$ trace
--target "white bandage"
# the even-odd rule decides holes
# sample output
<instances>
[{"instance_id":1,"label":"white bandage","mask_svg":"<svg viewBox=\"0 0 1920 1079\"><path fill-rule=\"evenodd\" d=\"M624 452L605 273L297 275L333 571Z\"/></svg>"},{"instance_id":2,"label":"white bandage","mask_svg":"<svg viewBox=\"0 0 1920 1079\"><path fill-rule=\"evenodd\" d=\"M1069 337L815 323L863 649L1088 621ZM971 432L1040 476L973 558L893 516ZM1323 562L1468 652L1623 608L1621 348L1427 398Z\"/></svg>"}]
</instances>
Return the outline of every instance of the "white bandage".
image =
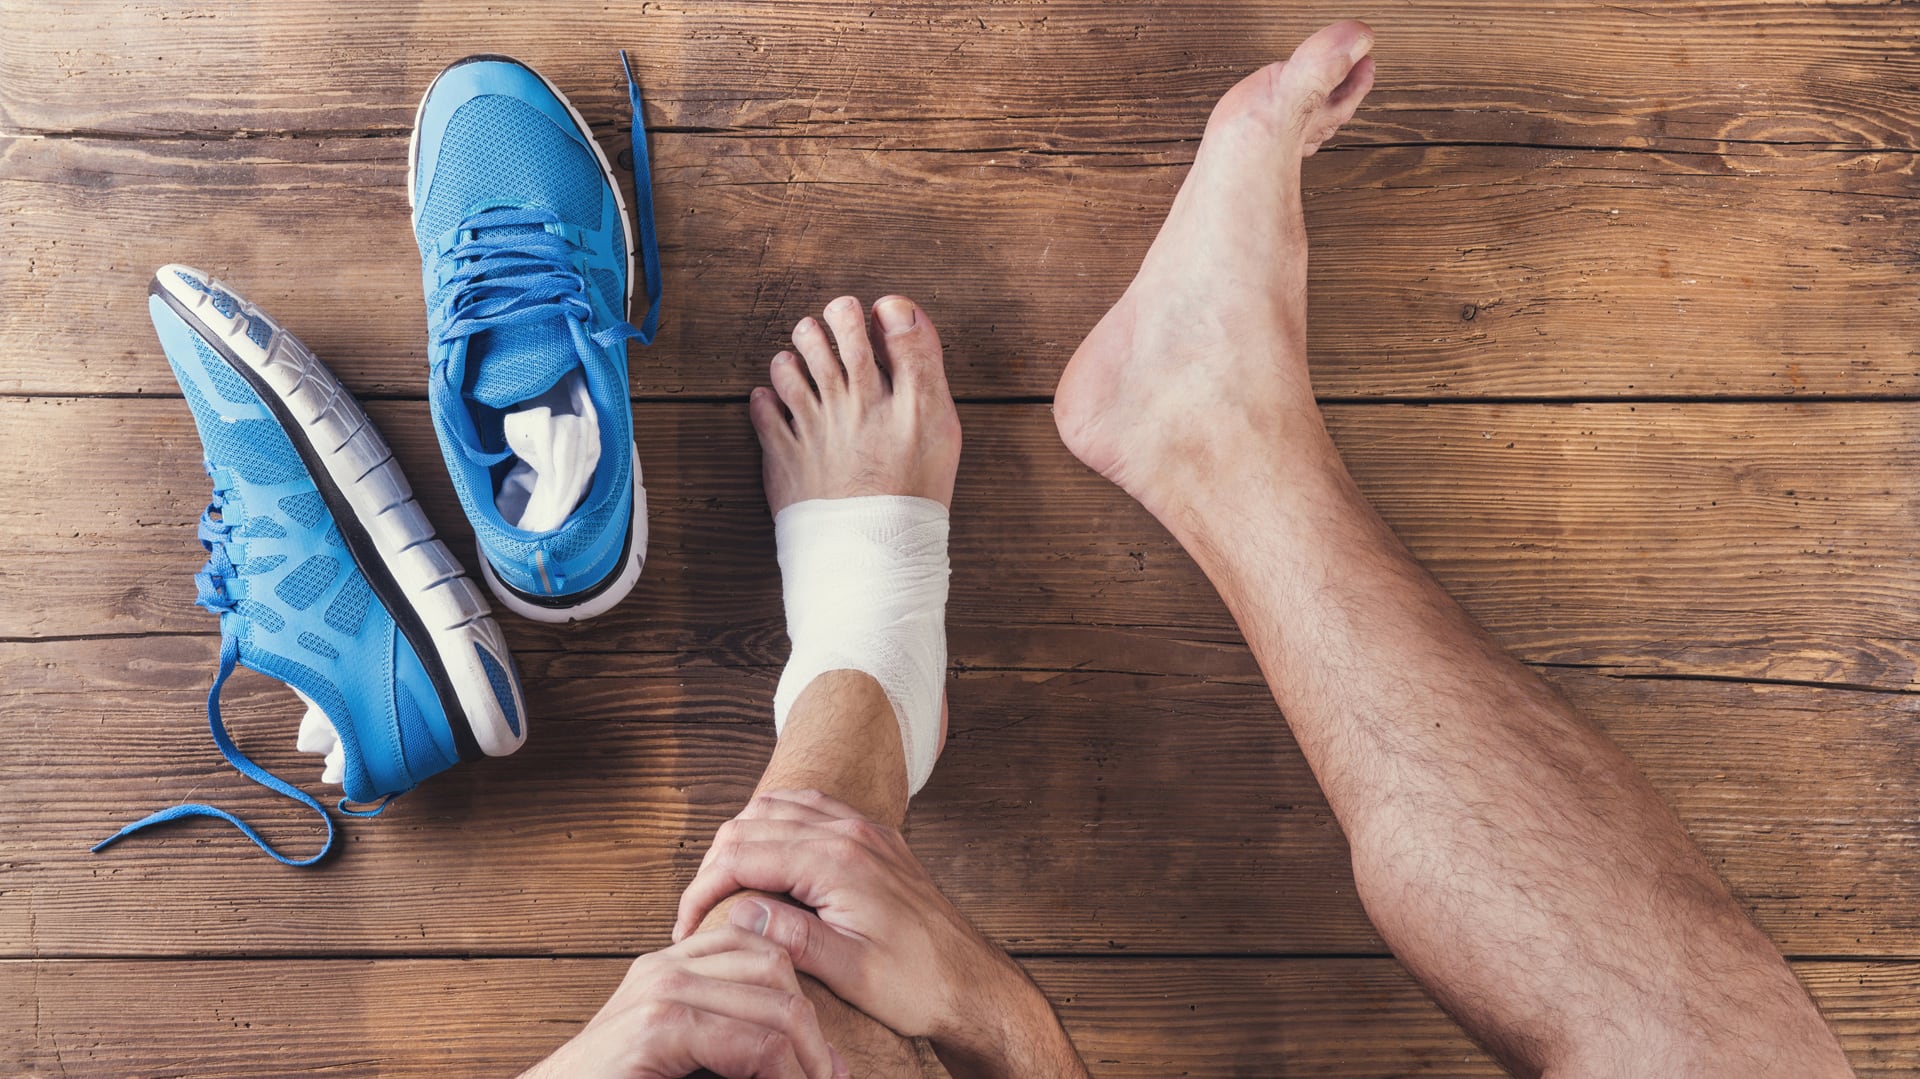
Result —
<instances>
[{"instance_id":1,"label":"white bandage","mask_svg":"<svg viewBox=\"0 0 1920 1079\"><path fill-rule=\"evenodd\" d=\"M949 511L937 501L907 496L866 496L852 498L807 500L788 506L775 516L775 533L792 652L774 697L776 731L782 730L792 706L815 677L833 670L857 670L877 681L895 711L906 759L910 795L928 780L940 749L942 700L946 673L945 605L948 593Z\"/></svg>"}]
</instances>

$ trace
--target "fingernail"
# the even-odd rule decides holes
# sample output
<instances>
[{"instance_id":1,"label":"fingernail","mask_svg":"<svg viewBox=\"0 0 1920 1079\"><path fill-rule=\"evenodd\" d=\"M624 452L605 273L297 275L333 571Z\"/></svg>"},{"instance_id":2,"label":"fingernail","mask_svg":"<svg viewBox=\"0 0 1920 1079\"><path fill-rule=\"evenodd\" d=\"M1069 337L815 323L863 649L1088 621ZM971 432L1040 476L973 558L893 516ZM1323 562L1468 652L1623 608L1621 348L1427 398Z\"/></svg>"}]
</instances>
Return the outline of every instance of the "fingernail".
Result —
<instances>
[{"instance_id":1,"label":"fingernail","mask_svg":"<svg viewBox=\"0 0 1920 1079\"><path fill-rule=\"evenodd\" d=\"M883 329L890 334L902 333L912 329L917 324L917 314L915 306L911 301L901 297L887 297L876 304L876 315Z\"/></svg>"},{"instance_id":2,"label":"fingernail","mask_svg":"<svg viewBox=\"0 0 1920 1079\"><path fill-rule=\"evenodd\" d=\"M770 909L764 904L756 901L748 900L737 905L730 914L729 920L731 924L758 935L764 935L770 919Z\"/></svg>"},{"instance_id":3,"label":"fingernail","mask_svg":"<svg viewBox=\"0 0 1920 1079\"><path fill-rule=\"evenodd\" d=\"M839 1053L830 1044L829 1049L834 1071L834 1079L850 1079L851 1073L849 1067Z\"/></svg>"}]
</instances>

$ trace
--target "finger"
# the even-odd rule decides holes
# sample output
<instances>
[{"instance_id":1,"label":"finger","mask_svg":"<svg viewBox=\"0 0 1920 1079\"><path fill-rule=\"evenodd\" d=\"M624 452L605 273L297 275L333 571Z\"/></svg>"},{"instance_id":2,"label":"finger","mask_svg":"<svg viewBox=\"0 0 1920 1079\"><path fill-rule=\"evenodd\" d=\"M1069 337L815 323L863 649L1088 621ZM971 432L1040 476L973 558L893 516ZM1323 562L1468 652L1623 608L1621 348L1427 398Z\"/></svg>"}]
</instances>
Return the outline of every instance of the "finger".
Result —
<instances>
[{"instance_id":1,"label":"finger","mask_svg":"<svg viewBox=\"0 0 1920 1079\"><path fill-rule=\"evenodd\" d=\"M764 953L778 953L783 951L759 935L730 926L717 926L690 935L684 940L658 954L671 956L685 962L733 951L744 951Z\"/></svg>"},{"instance_id":2,"label":"finger","mask_svg":"<svg viewBox=\"0 0 1920 1079\"><path fill-rule=\"evenodd\" d=\"M689 933L718 903L739 890L757 890L788 894L809 906L820 906L818 900L831 889L827 881L844 879L853 861L865 855L850 838L810 839L796 843L729 843L713 854L681 896L675 928L676 937Z\"/></svg>"},{"instance_id":3,"label":"finger","mask_svg":"<svg viewBox=\"0 0 1920 1079\"><path fill-rule=\"evenodd\" d=\"M797 1073L809 1077L834 1075L833 1054L820 1027L814 1005L796 988L784 990L696 976L674 990L674 999L708 1015L744 1022L775 1036L757 1049L767 1054L762 1063L792 1061L802 1069ZM782 1074L786 1072L738 1072L743 1075Z\"/></svg>"},{"instance_id":4,"label":"finger","mask_svg":"<svg viewBox=\"0 0 1920 1079\"><path fill-rule=\"evenodd\" d=\"M835 818L785 802L796 814L815 813L817 819L805 820L739 816L722 824L696 871L696 881L733 847L743 843L785 842L795 844L812 840L833 840L837 835L830 828L843 823ZM698 922L686 922L676 919L674 937L676 941L693 931Z\"/></svg>"},{"instance_id":5,"label":"finger","mask_svg":"<svg viewBox=\"0 0 1920 1079\"><path fill-rule=\"evenodd\" d=\"M797 843L813 840L831 840L837 834L830 829L839 822L822 814L820 819L811 821L783 819L735 817L720 827L696 871L696 879L705 872L732 847L742 843L763 843L776 842Z\"/></svg>"},{"instance_id":6,"label":"finger","mask_svg":"<svg viewBox=\"0 0 1920 1079\"><path fill-rule=\"evenodd\" d=\"M754 931L750 926L734 924L717 928L737 930L740 936L752 938L765 947L733 947L686 960L682 969L701 976L723 981L792 993L800 992L801 986L791 957L780 943Z\"/></svg>"},{"instance_id":7,"label":"finger","mask_svg":"<svg viewBox=\"0 0 1920 1079\"><path fill-rule=\"evenodd\" d=\"M730 924L761 936L784 950L794 968L815 978L856 1007L869 1008L872 1002L862 1002L867 988L862 960L871 942L829 926L816 915L785 903L755 898L742 901L729 913Z\"/></svg>"},{"instance_id":8,"label":"finger","mask_svg":"<svg viewBox=\"0 0 1920 1079\"><path fill-rule=\"evenodd\" d=\"M669 1051L674 1062L667 1074L684 1074L699 1069L738 1079L831 1079L835 1074L830 1054L824 1069L810 1070L804 1066L790 1039L781 1030L723 1014L695 1010L671 1036L676 1043Z\"/></svg>"}]
</instances>

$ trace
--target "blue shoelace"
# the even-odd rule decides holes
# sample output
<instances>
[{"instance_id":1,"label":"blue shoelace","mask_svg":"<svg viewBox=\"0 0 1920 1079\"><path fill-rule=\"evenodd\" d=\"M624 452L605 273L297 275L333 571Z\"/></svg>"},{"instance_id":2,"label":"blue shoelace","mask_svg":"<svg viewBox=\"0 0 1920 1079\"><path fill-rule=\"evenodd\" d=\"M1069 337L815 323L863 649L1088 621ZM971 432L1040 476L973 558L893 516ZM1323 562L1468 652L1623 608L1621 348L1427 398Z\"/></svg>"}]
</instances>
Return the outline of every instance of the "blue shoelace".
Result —
<instances>
[{"instance_id":1,"label":"blue shoelace","mask_svg":"<svg viewBox=\"0 0 1920 1079\"><path fill-rule=\"evenodd\" d=\"M557 217L537 211L492 210L461 223L461 232L506 225L515 233L505 240L486 244L474 237L454 245L452 255L474 260L435 295L435 304L445 304L443 338L470 336L483 330L564 315L584 323L592 318L582 277L570 268L569 242L546 227L559 224ZM218 708L221 690L238 663L238 639L223 628L219 668L206 700L211 734L224 758L250 780L313 808L327 826L326 840L320 851L307 859L288 859L239 817L211 805L193 803L170 806L129 825L91 848L94 853L150 826L187 817L213 817L229 822L271 857L290 866L313 866L334 848L335 823L319 801L252 762L231 739ZM663 292L654 220L650 163L644 125L642 98L625 51L621 52L632 117L634 211L649 307L639 328L622 319L589 339L603 348L630 337L648 346L656 335ZM223 518L230 477L208 465L208 474L215 480L212 498L202 515L197 535L210 557L196 577L196 604L221 615L235 606L224 587L236 571L225 546L233 527ZM375 817L393 800L391 795L367 810L349 809L344 798L335 807L345 815Z\"/></svg>"},{"instance_id":2,"label":"blue shoelace","mask_svg":"<svg viewBox=\"0 0 1920 1079\"><path fill-rule=\"evenodd\" d=\"M586 325L593 318L584 276L572 267L575 231L550 210L497 207L481 210L465 218L439 242L441 257L452 259L459 268L429 299L442 325L438 338L444 343L490 330L564 317ZM649 308L639 328L622 318L587 339L603 349L632 338L648 346L657 332L662 290L641 94L624 50L621 54L633 120L632 140L634 209Z\"/></svg>"},{"instance_id":3,"label":"blue shoelace","mask_svg":"<svg viewBox=\"0 0 1920 1079\"><path fill-rule=\"evenodd\" d=\"M335 836L334 822L319 801L252 762L233 741L224 724L218 705L223 686L238 664L239 639L226 629L224 617L219 668L206 700L212 738L226 760L250 780L310 807L326 824L326 839L320 851L305 859L292 859L281 853L247 823L228 811L206 804L190 803L171 806L132 823L90 849L94 853L153 825L188 817L211 817L227 821L267 854L284 864L297 867L311 866L325 858L333 848ZM212 497L201 517L197 534L209 557L202 570L195 575L197 605L222 616L233 609L236 603L225 587L236 571L226 546L234 525L225 519L226 497L231 487L231 475L210 465L206 469L214 484ZM390 797L369 810L348 809L344 798L336 808L351 816L376 816L391 802Z\"/></svg>"},{"instance_id":4,"label":"blue shoelace","mask_svg":"<svg viewBox=\"0 0 1920 1079\"><path fill-rule=\"evenodd\" d=\"M626 51L622 49L621 58L628 89L632 121L633 206L649 306L636 335L642 345L650 345L657 331L663 291L655 227L650 165L641 94L631 70Z\"/></svg>"}]
</instances>

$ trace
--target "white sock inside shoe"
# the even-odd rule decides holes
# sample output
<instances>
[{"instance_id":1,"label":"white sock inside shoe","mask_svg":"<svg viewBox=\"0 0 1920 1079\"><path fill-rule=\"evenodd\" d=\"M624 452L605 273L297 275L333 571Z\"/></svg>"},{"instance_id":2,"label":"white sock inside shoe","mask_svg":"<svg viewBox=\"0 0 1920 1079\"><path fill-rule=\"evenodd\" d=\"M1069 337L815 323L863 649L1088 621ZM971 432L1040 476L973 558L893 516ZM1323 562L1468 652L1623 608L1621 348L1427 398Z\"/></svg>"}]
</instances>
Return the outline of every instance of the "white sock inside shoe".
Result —
<instances>
[{"instance_id":1,"label":"white sock inside shoe","mask_svg":"<svg viewBox=\"0 0 1920 1079\"><path fill-rule=\"evenodd\" d=\"M857 670L877 681L894 709L906 758L909 794L918 793L930 776L940 749L941 708L947 662L944 614L949 582L949 512L937 501L909 496L867 496L851 498L806 500L786 507L774 519L788 630L793 648L774 697L776 731L783 730L791 707L814 678L833 670Z\"/></svg>"},{"instance_id":2,"label":"white sock inside shoe","mask_svg":"<svg viewBox=\"0 0 1920 1079\"><path fill-rule=\"evenodd\" d=\"M518 405L504 417L504 436L515 460L496 493L496 506L505 521L522 530L544 532L559 528L587 494L594 479L600 453L599 423L582 372L575 368L542 394Z\"/></svg>"}]
</instances>

